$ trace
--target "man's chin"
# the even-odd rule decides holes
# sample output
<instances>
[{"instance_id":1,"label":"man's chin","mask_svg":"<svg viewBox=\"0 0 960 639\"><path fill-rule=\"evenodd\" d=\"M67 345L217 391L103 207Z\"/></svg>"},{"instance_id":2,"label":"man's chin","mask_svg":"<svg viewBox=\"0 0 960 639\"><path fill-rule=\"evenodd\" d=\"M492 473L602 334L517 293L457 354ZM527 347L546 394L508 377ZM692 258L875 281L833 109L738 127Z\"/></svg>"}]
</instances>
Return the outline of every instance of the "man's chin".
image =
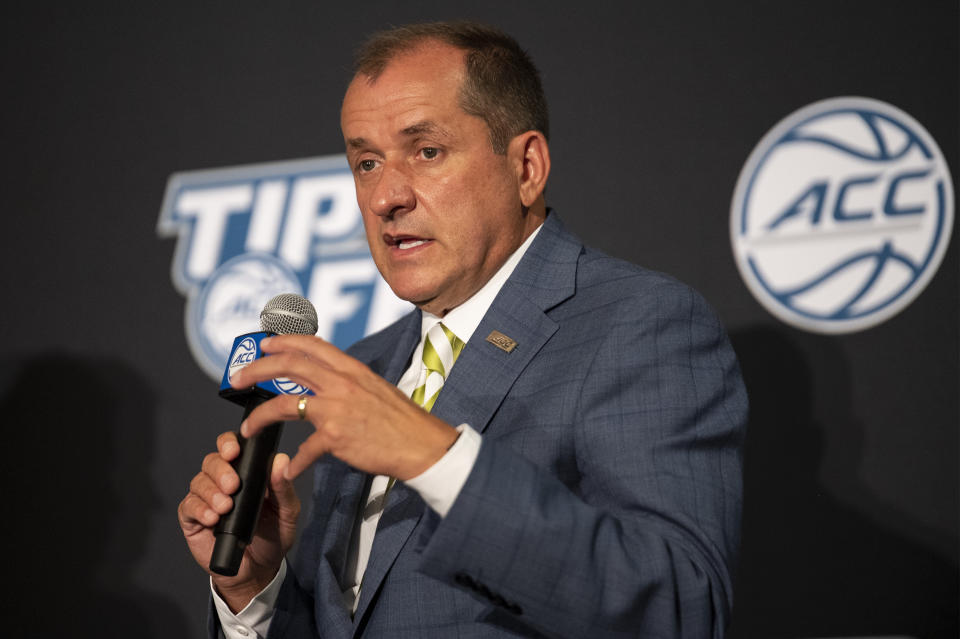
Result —
<instances>
[{"instance_id":1,"label":"man's chin","mask_svg":"<svg viewBox=\"0 0 960 639\"><path fill-rule=\"evenodd\" d=\"M445 291L437 290L441 287L435 282L430 283L397 277L395 272L393 277L386 280L396 296L415 305L420 309L442 318L446 313L466 300L470 295L460 295L455 291Z\"/></svg>"},{"instance_id":2,"label":"man's chin","mask_svg":"<svg viewBox=\"0 0 960 639\"><path fill-rule=\"evenodd\" d=\"M447 302L442 298L438 296L434 296L430 297L422 295L407 297L397 294L400 298L413 304L422 311L429 313L438 317L443 317L446 313L457 305Z\"/></svg>"},{"instance_id":3,"label":"man's chin","mask_svg":"<svg viewBox=\"0 0 960 639\"><path fill-rule=\"evenodd\" d=\"M399 298L414 305L422 310L426 307L431 306L437 298L436 295L426 291L421 287L399 284L386 280L394 294Z\"/></svg>"}]
</instances>

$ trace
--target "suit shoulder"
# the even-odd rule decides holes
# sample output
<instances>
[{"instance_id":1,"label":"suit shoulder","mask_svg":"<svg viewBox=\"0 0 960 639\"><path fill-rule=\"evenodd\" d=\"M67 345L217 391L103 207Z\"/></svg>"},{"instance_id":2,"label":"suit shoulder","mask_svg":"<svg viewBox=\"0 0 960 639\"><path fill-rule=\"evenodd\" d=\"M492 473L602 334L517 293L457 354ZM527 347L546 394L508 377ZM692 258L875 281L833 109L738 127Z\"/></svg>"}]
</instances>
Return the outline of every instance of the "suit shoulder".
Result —
<instances>
[{"instance_id":1,"label":"suit shoulder","mask_svg":"<svg viewBox=\"0 0 960 639\"><path fill-rule=\"evenodd\" d=\"M670 275L643 267L588 247L581 254L577 275L577 294L591 300L605 300L605 304L614 303L630 306L636 306L640 309L662 311L672 306L677 312L692 309L712 315L714 311L701 295L691 287Z\"/></svg>"}]
</instances>

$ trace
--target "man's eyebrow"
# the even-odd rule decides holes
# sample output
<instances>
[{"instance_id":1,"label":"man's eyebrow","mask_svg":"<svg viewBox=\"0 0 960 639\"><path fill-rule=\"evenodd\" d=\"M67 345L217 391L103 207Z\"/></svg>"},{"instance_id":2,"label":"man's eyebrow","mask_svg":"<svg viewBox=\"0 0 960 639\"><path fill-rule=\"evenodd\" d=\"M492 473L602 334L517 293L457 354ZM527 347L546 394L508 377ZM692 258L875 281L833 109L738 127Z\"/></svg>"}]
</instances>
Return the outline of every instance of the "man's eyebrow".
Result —
<instances>
[{"instance_id":1,"label":"man's eyebrow","mask_svg":"<svg viewBox=\"0 0 960 639\"><path fill-rule=\"evenodd\" d=\"M348 147L355 150L360 149L366 146L367 142L364 138L360 137L352 138L345 141Z\"/></svg>"},{"instance_id":2,"label":"man's eyebrow","mask_svg":"<svg viewBox=\"0 0 960 639\"><path fill-rule=\"evenodd\" d=\"M429 120L424 120L403 128L400 132L402 136L413 137L421 135L432 135L444 137L450 137L450 132L433 121ZM369 145L367 140L362 137L357 137L346 139L346 146L352 150L360 150L364 149Z\"/></svg>"},{"instance_id":3,"label":"man's eyebrow","mask_svg":"<svg viewBox=\"0 0 960 639\"><path fill-rule=\"evenodd\" d=\"M437 135L447 137L450 135L448 131L431 120L423 120L402 129L400 133L406 136L429 135Z\"/></svg>"}]
</instances>

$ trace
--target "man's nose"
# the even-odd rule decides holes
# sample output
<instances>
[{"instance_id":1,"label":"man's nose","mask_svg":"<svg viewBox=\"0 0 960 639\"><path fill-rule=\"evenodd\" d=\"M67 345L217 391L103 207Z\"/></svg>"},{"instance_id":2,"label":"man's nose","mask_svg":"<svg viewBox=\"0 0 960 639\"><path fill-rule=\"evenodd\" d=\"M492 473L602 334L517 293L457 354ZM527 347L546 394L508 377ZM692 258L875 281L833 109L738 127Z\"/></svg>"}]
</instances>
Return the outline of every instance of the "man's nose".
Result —
<instances>
[{"instance_id":1,"label":"man's nose","mask_svg":"<svg viewBox=\"0 0 960 639\"><path fill-rule=\"evenodd\" d=\"M379 216L390 217L412 210L417 205L409 174L401 168L387 164L383 168L380 176L371 195L370 203L372 212Z\"/></svg>"}]
</instances>

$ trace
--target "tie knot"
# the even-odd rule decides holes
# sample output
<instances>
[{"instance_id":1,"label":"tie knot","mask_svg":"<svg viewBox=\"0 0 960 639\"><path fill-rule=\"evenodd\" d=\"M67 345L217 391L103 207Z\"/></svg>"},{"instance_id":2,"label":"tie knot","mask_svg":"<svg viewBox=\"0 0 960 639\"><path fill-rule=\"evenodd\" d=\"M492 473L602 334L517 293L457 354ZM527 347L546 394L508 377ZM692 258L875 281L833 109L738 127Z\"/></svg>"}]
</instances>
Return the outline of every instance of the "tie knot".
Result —
<instances>
[{"instance_id":1,"label":"tie knot","mask_svg":"<svg viewBox=\"0 0 960 639\"><path fill-rule=\"evenodd\" d=\"M445 379L464 346L464 344L451 330L441 323L437 323L428 331L425 340L422 358L424 365L428 371L439 373Z\"/></svg>"},{"instance_id":2,"label":"tie knot","mask_svg":"<svg viewBox=\"0 0 960 639\"><path fill-rule=\"evenodd\" d=\"M423 406L425 410L430 411L449 372L465 344L449 329L441 323L436 323L426 334L421 358L423 366L420 380L411 397L417 403Z\"/></svg>"}]
</instances>

